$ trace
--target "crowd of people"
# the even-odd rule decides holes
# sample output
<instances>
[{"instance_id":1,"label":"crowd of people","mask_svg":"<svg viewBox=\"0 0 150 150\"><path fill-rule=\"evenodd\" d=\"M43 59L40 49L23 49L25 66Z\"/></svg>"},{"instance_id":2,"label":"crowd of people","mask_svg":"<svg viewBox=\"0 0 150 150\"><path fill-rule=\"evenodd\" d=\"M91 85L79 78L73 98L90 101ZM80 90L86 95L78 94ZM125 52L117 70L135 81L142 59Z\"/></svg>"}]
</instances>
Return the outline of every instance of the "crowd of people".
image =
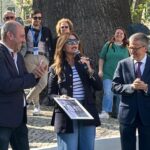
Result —
<instances>
[{"instance_id":1,"label":"crowd of people","mask_svg":"<svg viewBox=\"0 0 150 150\"><path fill-rule=\"evenodd\" d=\"M94 119L72 120L59 105L55 102L51 123L57 135L58 150L94 150L95 137L96 133L96 127L101 124L100 119L109 119L114 104L115 108L115 118L119 119L121 146L122 150L136 150L136 130L138 130L139 140L139 150L146 150L150 149L150 121L149 117L150 111L150 58L147 54L149 41L148 37L143 33L137 33L130 36L128 41L126 31L121 27L116 27L114 34L104 45L98 54L99 60L99 65L98 72L94 70L89 58L84 54L80 39L74 31L74 27L72 21L66 17L59 20L56 25L56 31L57 37L53 37L50 29L42 25L43 16L41 10L33 10L31 14L31 24L25 27L15 20L16 16L14 12L9 11L5 12L3 16L4 24L1 29L0 54L0 139L0 150L8 150L9 143L13 150L29 150L28 132L27 125L27 107L32 103L34 107L33 111L33 115L40 115L40 94L47 85L48 93L48 99L54 102L54 97L60 97L68 99L69 97L77 99L92 116ZM99 115L96 106L96 99L95 92L103 89L102 110ZM26 95L23 90L30 89Z\"/></svg>"}]
</instances>

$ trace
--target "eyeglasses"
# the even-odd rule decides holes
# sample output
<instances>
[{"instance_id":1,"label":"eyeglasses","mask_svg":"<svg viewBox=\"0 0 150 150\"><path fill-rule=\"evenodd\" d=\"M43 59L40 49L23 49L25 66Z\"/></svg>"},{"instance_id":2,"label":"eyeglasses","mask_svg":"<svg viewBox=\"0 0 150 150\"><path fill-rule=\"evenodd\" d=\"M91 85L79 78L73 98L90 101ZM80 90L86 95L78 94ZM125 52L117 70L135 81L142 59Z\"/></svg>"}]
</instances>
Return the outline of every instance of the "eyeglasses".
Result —
<instances>
[{"instance_id":1,"label":"eyeglasses","mask_svg":"<svg viewBox=\"0 0 150 150\"><path fill-rule=\"evenodd\" d=\"M81 42L79 40L75 39L68 39L65 44L70 45L77 45Z\"/></svg>"},{"instance_id":2,"label":"eyeglasses","mask_svg":"<svg viewBox=\"0 0 150 150\"><path fill-rule=\"evenodd\" d=\"M70 27L68 26L62 26L59 28L64 29L68 29Z\"/></svg>"},{"instance_id":3,"label":"eyeglasses","mask_svg":"<svg viewBox=\"0 0 150 150\"><path fill-rule=\"evenodd\" d=\"M36 16L32 18L35 20L41 20L42 18L43 17L38 17Z\"/></svg>"},{"instance_id":4,"label":"eyeglasses","mask_svg":"<svg viewBox=\"0 0 150 150\"><path fill-rule=\"evenodd\" d=\"M6 15L5 20L12 20L16 17L12 16L7 16Z\"/></svg>"},{"instance_id":5,"label":"eyeglasses","mask_svg":"<svg viewBox=\"0 0 150 150\"><path fill-rule=\"evenodd\" d=\"M142 48L143 47L145 46L137 47L138 48L134 47L130 47L129 45L128 49L135 51L136 51Z\"/></svg>"}]
</instances>

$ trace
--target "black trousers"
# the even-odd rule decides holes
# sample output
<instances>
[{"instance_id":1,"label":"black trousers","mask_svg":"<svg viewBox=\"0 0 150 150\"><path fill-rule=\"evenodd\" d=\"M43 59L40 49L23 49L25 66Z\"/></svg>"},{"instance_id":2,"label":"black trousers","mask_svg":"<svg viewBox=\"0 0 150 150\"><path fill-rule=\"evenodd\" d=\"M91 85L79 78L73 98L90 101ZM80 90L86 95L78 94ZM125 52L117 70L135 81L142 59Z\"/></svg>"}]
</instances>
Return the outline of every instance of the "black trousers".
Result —
<instances>
[{"instance_id":1,"label":"black trousers","mask_svg":"<svg viewBox=\"0 0 150 150\"><path fill-rule=\"evenodd\" d=\"M150 126L147 126L143 125L139 116L139 114L137 114L136 118L132 124L120 124L120 128L121 144L122 150L136 150L136 129L138 132L138 136L139 142L138 144L139 150L150 150Z\"/></svg>"},{"instance_id":2,"label":"black trousers","mask_svg":"<svg viewBox=\"0 0 150 150\"><path fill-rule=\"evenodd\" d=\"M29 150L28 134L28 130L26 124L22 123L24 124L22 124L18 127L16 128L0 127L0 150L8 150L9 142L13 150Z\"/></svg>"}]
</instances>

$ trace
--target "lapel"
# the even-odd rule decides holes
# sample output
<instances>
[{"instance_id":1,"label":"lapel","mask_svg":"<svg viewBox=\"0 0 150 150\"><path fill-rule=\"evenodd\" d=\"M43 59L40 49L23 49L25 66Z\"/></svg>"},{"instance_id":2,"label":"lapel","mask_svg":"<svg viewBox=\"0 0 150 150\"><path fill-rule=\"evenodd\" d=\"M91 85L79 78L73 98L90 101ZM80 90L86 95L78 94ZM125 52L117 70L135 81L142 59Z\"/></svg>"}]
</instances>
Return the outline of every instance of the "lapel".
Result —
<instances>
[{"instance_id":1,"label":"lapel","mask_svg":"<svg viewBox=\"0 0 150 150\"><path fill-rule=\"evenodd\" d=\"M147 57L146 62L143 74L142 75L141 79L144 81L149 77L150 71L150 57L148 55Z\"/></svg>"},{"instance_id":2,"label":"lapel","mask_svg":"<svg viewBox=\"0 0 150 150\"><path fill-rule=\"evenodd\" d=\"M18 54L16 55L18 55L17 59L17 63L19 74L20 75L22 75L24 71L24 68L23 68L21 56Z\"/></svg>"},{"instance_id":3,"label":"lapel","mask_svg":"<svg viewBox=\"0 0 150 150\"><path fill-rule=\"evenodd\" d=\"M127 64L129 68L131 75L130 76L133 81L136 77L135 76L135 71L134 62L132 58L130 57L128 61L127 59Z\"/></svg>"},{"instance_id":4,"label":"lapel","mask_svg":"<svg viewBox=\"0 0 150 150\"><path fill-rule=\"evenodd\" d=\"M5 56L6 60L8 64L9 70L12 70L10 71L14 73L13 74L17 75L16 74L18 75L18 73L13 59L10 53L9 54L9 50L3 45L1 45L1 48Z\"/></svg>"}]
</instances>

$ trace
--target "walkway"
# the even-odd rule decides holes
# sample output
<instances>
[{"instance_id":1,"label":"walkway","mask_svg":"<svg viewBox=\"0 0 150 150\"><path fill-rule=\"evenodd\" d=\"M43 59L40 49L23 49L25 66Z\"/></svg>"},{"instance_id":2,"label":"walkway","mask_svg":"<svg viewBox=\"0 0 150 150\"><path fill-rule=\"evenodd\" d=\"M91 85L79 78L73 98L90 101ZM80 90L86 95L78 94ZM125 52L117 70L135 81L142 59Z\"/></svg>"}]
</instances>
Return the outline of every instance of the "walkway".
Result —
<instances>
[{"instance_id":1,"label":"walkway","mask_svg":"<svg viewBox=\"0 0 150 150\"><path fill-rule=\"evenodd\" d=\"M41 148L48 147L53 144L56 143L56 136L53 130L53 128L54 127L50 126L50 122L52 114L52 107L44 106L41 107L41 115L39 116L33 116L32 113L32 107L31 105L28 109L28 120L29 136L30 148ZM110 119L106 120L102 120L102 126L97 128L96 133L96 138L112 137L115 136L119 135L118 130L118 121L114 119Z\"/></svg>"}]
</instances>

